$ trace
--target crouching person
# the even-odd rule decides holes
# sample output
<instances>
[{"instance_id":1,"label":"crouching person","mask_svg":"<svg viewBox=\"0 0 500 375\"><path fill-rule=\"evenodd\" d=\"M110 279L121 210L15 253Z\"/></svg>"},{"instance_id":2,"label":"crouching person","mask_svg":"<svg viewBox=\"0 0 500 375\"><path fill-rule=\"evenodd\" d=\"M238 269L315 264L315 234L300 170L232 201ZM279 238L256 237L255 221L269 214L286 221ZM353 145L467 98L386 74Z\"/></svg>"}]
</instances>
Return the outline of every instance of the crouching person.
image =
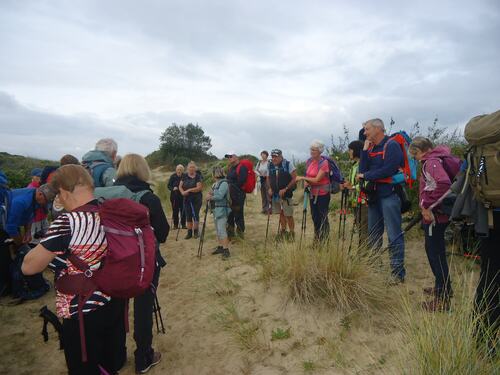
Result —
<instances>
[{"instance_id":1,"label":"crouching person","mask_svg":"<svg viewBox=\"0 0 500 375\"><path fill-rule=\"evenodd\" d=\"M226 229L226 227L228 216L231 211L229 200L229 186L227 181L225 178L223 169L220 167L214 167L212 172L213 176L216 181L213 186L211 191L208 194L207 201L210 201L211 207L214 217L217 237L219 244L212 253L213 255L222 254L223 258L227 258L230 256L229 247L229 241Z\"/></svg>"},{"instance_id":2,"label":"crouching person","mask_svg":"<svg viewBox=\"0 0 500 375\"><path fill-rule=\"evenodd\" d=\"M112 298L96 289L83 303L82 316L85 335L80 335L80 321L78 305L79 299L76 295L65 294L58 290L59 286L57 282L65 275L83 274L70 259L87 265L93 270L99 269L102 258L106 255L108 245L101 225L99 213L92 210L81 210L82 206L97 206L98 202L94 199L92 178L83 167L76 165L67 165L57 169L50 183L58 193L60 202L67 212L62 214L51 224L46 235L38 245L25 256L22 268L24 274L31 275L41 272L50 264L56 275L56 310L58 317L63 319L63 330L62 335L65 357L69 374L100 374L102 368L111 374L116 373L123 365L126 359L125 334L125 305L123 300ZM86 362L84 357L86 349Z\"/></svg>"}]
</instances>

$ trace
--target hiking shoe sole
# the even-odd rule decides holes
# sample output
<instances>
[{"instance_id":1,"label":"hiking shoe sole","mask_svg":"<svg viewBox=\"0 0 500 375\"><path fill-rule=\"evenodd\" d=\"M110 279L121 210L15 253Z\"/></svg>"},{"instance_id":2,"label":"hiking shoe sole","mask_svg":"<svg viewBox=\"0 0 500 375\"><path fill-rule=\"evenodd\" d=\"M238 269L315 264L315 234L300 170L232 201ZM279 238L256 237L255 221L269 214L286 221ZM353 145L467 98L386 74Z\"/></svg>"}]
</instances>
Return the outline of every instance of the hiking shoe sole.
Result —
<instances>
[{"instance_id":1,"label":"hiking shoe sole","mask_svg":"<svg viewBox=\"0 0 500 375\"><path fill-rule=\"evenodd\" d=\"M159 352L154 352L153 355L152 363L150 365L145 368L141 370L136 370L136 374L144 374L148 372L152 367L158 364L161 360L161 353Z\"/></svg>"}]
</instances>

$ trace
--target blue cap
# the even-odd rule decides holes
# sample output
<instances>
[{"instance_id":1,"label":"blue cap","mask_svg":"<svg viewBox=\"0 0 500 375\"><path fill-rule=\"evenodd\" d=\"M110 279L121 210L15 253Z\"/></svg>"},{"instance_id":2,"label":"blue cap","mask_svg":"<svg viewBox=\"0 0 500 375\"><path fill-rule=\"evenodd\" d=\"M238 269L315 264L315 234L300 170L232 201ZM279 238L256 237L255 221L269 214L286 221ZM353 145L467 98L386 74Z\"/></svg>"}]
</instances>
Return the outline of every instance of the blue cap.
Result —
<instances>
[{"instance_id":1,"label":"blue cap","mask_svg":"<svg viewBox=\"0 0 500 375\"><path fill-rule=\"evenodd\" d=\"M33 168L31 172L31 176L41 177L42 171L42 169L40 168Z\"/></svg>"}]
</instances>

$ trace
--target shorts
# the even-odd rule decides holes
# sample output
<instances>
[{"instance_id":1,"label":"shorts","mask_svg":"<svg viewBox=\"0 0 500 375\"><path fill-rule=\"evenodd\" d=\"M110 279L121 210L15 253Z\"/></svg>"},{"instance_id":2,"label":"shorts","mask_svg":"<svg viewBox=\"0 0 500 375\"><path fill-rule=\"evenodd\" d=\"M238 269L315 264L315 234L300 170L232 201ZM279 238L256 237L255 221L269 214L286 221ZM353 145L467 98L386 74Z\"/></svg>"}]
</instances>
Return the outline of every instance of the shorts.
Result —
<instances>
[{"instance_id":1,"label":"shorts","mask_svg":"<svg viewBox=\"0 0 500 375\"><path fill-rule=\"evenodd\" d=\"M227 216L222 216L218 218L214 218L216 230L217 238L220 240L225 239L228 237L226 228L227 222Z\"/></svg>"},{"instance_id":2,"label":"shorts","mask_svg":"<svg viewBox=\"0 0 500 375\"><path fill-rule=\"evenodd\" d=\"M293 207L292 198L288 198L284 199L277 199L279 200L273 199L272 202L272 213L275 214L279 214L281 211L281 207L282 205L283 209L284 216L288 217L292 217L294 208Z\"/></svg>"}]
</instances>

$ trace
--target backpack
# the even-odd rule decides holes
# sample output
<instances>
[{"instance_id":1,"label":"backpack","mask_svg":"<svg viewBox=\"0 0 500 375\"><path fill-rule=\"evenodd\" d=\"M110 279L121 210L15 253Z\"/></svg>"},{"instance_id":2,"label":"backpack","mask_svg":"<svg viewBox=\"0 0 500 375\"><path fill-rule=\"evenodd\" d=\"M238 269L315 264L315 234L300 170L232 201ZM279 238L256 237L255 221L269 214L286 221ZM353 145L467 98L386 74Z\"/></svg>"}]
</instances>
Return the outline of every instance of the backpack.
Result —
<instances>
[{"instance_id":1,"label":"backpack","mask_svg":"<svg viewBox=\"0 0 500 375\"><path fill-rule=\"evenodd\" d=\"M440 158L443 168L447 174L450 179L450 182L453 182L455 178L458 174L460 171L462 164L462 160L459 158L453 155L446 155L448 156L440 157Z\"/></svg>"},{"instance_id":2,"label":"backpack","mask_svg":"<svg viewBox=\"0 0 500 375\"><path fill-rule=\"evenodd\" d=\"M104 200L99 206L89 205L81 207L78 211L87 212L99 212L101 225L105 233L108 247L107 251L101 262L101 268L97 270L91 270L88 264L80 258L73 254L68 256L68 260L79 270L84 273L73 275L65 275L56 280L56 289L65 294L74 294L78 296L78 319L80 323L80 333L83 363L87 360L83 320L83 307L86 301L96 289L113 297L127 299L141 295L150 287L153 277L156 261L156 242L153 230L150 224L149 211L145 206L125 198Z\"/></svg>"},{"instance_id":3,"label":"backpack","mask_svg":"<svg viewBox=\"0 0 500 375\"><path fill-rule=\"evenodd\" d=\"M246 193L251 193L255 189L256 181L256 177L255 172L253 168L253 164L250 160L246 159L242 159L239 163L236 169L236 172L239 177L239 173L241 166L245 166L246 167L248 171L247 178L243 185L241 186L241 190Z\"/></svg>"},{"instance_id":4,"label":"backpack","mask_svg":"<svg viewBox=\"0 0 500 375\"><path fill-rule=\"evenodd\" d=\"M399 144L403 153L404 163L403 167L401 168L399 172L392 176L392 184L396 185L405 183L407 185L411 188L415 182L417 178L417 174L418 164L416 160L410 155L409 150L409 146L412 140L405 131L400 131L391 135L388 140L384 146L384 150L383 159L385 156L385 150L389 141L394 141Z\"/></svg>"},{"instance_id":5,"label":"backpack","mask_svg":"<svg viewBox=\"0 0 500 375\"><path fill-rule=\"evenodd\" d=\"M89 172L93 179L95 187L103 187L102 176L106 170L110 168L114 168L114 165L111 163L103 160L99 160L87 161L82 161L82 166Z\"/></svg>"},{"instance_id":6,"label":"backpack","mask_svg":"<svg viewBox=\"0 0 500 375\"><path fill-rule=\"evenodd\" d=\"M6 175L0 170L0 228L4 229L6 224L9 204L10 190L8 186L8 181Z\"/></svg>"},{"instance_id":7,"label":"backpack","mask_svg":"<svg viewBox=\"0 0 500 375\"><path fill-rule=\"evenodd\" d=\"M331 194L337 194L340 190L340 183L343 183L344 179L342 174L336 162L332 158L322 155L318 167L320 167L323 162L327 161L329 168L329 189ZM312 158L309 158L306 162L306 172L312 162Z\"/></svg>"},{"instance_id":8,"label":"backpack","mask_svg":"<svg viewBox=\"0 0 500 375\"><path fill-rule=\"evenodd\" d=\"M476 116L469 121L465 127L464 135L471 147L467 155L468 165L470 177L470 183L476 199L484 204L486 208L495 207L500 207L500 161L499 157L500 151L500 111L487 115Z\"/></svg>"},{"instance_id":9,"label":"backpack","mask_svg":"<svg viewBox=\"0 0 500 375\"><path fill-rule=\"evenodd\" d=\"M124 185L115 185L117 186L103 187L99 187L94 189L94 197L99 200L104 200L120 198L126 198L134 201L140 203L141 198L147 193L151 191L145 190L137 192L133 192Z\"/></svg>"},{"instance_id":10,"label":"backpack","mask_svg":"<svg viewBox=\"0 0 500 375\"><path fill-rule=\"evenodd\" d=\"M280 166L276 166L270 161L268 166L270 186L273 191L280 189L280 186L286 186L291 182L292 178L290 170L290 162L284 158ZM297 184L293 184L287 192L285 193L284 198L290 198L293 196L293 192L297 189ZM283 173L279 173L280 169ZM277 174L278 178L276 178L276 172Z\"/></svg>"},{"instance_id":11,"label":"backpack","mask_svg":"<svg viewBox=\"0 0 500 375\"><path fill-rule=\"evenodd\" d=\"M28 276L24 275L21 270L25 255L32 249L29 245L23 245L18 249L15 257L9 268L12 285L12 296L15 298L20 298L23 300L32 300L40 298L50 290L50 284L43 276L43 272Z\"/></svg>"},{"instance_id":12,"label":"backpack","mask_svg":"<svg viewBox=\"0 0 500 375\"><path fill-rule=\"evenodd\" d=\"M211 200L211 209L213 209L217 207L232 207L232 201L231 196L229 193L229 185L228 181L225 178L218 181L213 185L212 190L218 190L223 182L226 182L228 185L228 191L226 195L226 197L227 205L223 206L217 206L215 203L215 201Z\"/></svg>"}]
</instances>

